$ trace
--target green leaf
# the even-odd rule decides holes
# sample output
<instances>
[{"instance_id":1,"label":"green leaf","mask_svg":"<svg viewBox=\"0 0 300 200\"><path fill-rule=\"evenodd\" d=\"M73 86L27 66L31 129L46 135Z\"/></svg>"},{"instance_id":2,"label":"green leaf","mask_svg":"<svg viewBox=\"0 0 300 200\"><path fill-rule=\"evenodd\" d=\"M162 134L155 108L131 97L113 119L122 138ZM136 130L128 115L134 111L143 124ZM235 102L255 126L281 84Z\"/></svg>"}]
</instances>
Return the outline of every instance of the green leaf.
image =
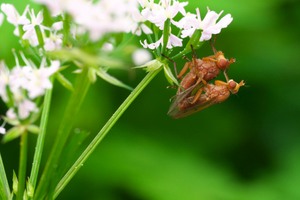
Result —
<instances>
[{"instance_id":1,"label":"green leaf","mask_svg":"<svg viewBox=\"0 0 300 200\"><path fill-rule=\"evenodd\" d=\"M0 155L0 199L11 199L9 198L10 196L10 189L8 184L7 177L5 171L5 170L2 159L1 154Z\"/></svg>"},{"instance_id":2,"label":"green leaf","mask_svg":"<svg viewBox=\"0 0 300 200\"><path fill-rule=\"evenodd\" d=\"M16 194L17 194L18 190L18 179L15 173L15 171L13 171L13 193Z\"/></svg>"},{"instance_id":3,"label":"green leaf","mask_svg":"<svg viewBox=\"0 0 300 200\"><path fill-rule=\"evenodd\" d=\"M28 197L33 198L34 193L34 189L32 185L29 180L27 182L26 193Z\"/></svg>"},{"instance_id":4,"label":"green leaf","mask_svg":"<svg viewBox=\"0 0 300 200\"><path fill-rule=\"evenodd\" d=\"M130 90L132 90L134 89L129 86L128 86L117 79L106 72L104 69L100 68L96 72L98 76L104 80L114 85Z\"/></svg>"},{"instance_id":5,"label":"green leaf","mask_svg":"<svg viewBox=\"0 0 300 200\"><path fill-rule=\"evenodd\" d=\"M71 82L60 73L56 73L56 79L60 82L62 86L71 91L75 90L74 89L74 88Z\"/></svg>"},{"instance_id":6,"label":"green leaf","mask_svg":"<svg viewBox=\"0 0 300 200\"><path fill-rule=\"evenodd\" d=\"M14 127L9 130L4 136L2 142L4 142L5 143L17 138L22 135L25 131L25 128L22 126L16 126L18 127Z\"/></svg>"},{"instance_id":7,"label":"green leaf","mask_svg":"<svg viewBox=\"0 0 300 200\"><path fill-rule=\"evenodd\" d=\"M28 125L27 128L28 131L35 134L39 134L40 130L41 129L37 126L32 124L30 125Z\"/></svg>"},{"instance_id":8,"label":"green leaf","mask_svg":"<svg viewBox=\"0 0 300 200\"><path fill-rule=\"evenodd\" d=\"M165 65L164 66L164 70L165 76L168 82L172 85L174 84L179 85L178 81L177 80L170 69L169 66Z\"/></svg>"}]
</instances>

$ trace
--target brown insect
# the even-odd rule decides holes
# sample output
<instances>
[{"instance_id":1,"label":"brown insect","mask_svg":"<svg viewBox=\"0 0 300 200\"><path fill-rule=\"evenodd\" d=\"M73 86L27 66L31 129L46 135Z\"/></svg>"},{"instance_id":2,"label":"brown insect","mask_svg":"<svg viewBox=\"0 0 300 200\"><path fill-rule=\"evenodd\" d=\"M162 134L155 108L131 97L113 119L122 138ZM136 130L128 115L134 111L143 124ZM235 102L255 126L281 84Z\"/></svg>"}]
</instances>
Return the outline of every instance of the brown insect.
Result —
<instances>
[{"instance_id":1,"label":"brown insect","mask_svg":"<svg viewBox=\"0 0 300 200\"><path fill-rule=\"evenodd\" d=\"M191 92L188 93L192 95L187 95L181 94L181 98L175 100L181 100L178 102L173 102L169 110L168 114L174 118L181 118L202 110L212 105L223 102L229 97L231 93L236 94L241 86L244 86L244 80L238 83L231 79L226 82L221 81L217 79L214 84L206 84L197 91L201 91L200 95L196 98ZM187 90L193 90L193 87Z\"/></svg>"},{"instance_id":2,"label":"brown insect","mask_svg":"<svg viewBox=\"0 0 300 200\"><path fill-rule=\"evenodd\" d=\"M177 95L181 94L183 91L186 96L189 93L185 91L189 89L189 88L197 86L200 84L204 85L209 81L217 77L220 72L220 70L225 71L229 68L230 64L234 63L236 59L232 58L228 60L221 51L216 51L214 47L213 46L214 55L206 57L205 57L201 59L196 58L195 53L194 54L192 60L193 61L186 62L183 68L177 76L180 80L182 78L180 85L177 92ZM201 94L200 90L199 93L194 97L196 98ZM189 72L186 71L189 69Z\"/></svg>"}]
</instances>

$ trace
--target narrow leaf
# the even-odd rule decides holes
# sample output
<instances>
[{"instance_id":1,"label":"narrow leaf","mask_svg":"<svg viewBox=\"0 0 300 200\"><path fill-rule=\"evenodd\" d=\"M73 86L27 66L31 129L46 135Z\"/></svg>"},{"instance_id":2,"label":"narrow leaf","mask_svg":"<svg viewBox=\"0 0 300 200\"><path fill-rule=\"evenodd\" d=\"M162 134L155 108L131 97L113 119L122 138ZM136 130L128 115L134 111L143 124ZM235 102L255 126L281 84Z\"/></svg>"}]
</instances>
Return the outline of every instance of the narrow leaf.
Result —
<instances>
[{"instance_id":1,"label":"narrow leaf","mask_svg":"<svg viewBox=\"0 0 300 200\"><path fill-rule=\"evenodd\" d=\"M28 125L27 128L28 131L35 134L39 134L40 130L41 129L37 126L32 124L33 125Z\"/></svg>"},{"instance_id":2,"label":"narrow leaf","mask_svg":"<svg viewBox=\"0 0 300 200\"><path fill-rule=\"evenodd\" d=\"M110 75L104 70L101 68L100 67L98 71L97 69L97 75L104 80L114 85L130 90L133 90L133 88L132 88L121 82L121 81Z\"/></svg>"},{"instance_id":3,"label":"narrow leaf","mask_svg":"<svg viewBox=\"0 0 300 200\"><path fill-rule=\"evenodd\" d=\"M10 195L10 189L8 184L7 177L5 171L4 165L3 163L1 153L0 156L0 199L7 200L5 199L9 199Z\"/></svg>"},{"instance_id":4,"label":"narrow leaf","mask_svg":"<svg viewBox=\"0 0 300 200\"><path fill-rule=\"evenodd\" d=\"M62 86L71 91L75 90L74 89L72 83L60 73L57 73L56 75L56 79L60 82Z\"/></svg>"},{"instance_id":5,"label":"narrow leaf","mask_svg":"<svg viewBox=\"0 0 300 200\"><path fill-rule=\"evenodd\" d=\"M24 127L18 126L16 127L14 127L9 130L4 136L2 142L5 143L17 138L24 133L25 130Z\"/></svg>"},{"instance_id":6,"label":"narrow leaf","mask_svg":"<svg viewBox=\"0 0 300 200\"><path fill-rule=\"evenodd\" d=\"M168 81L171 85L175 84L177 85L179 84L177 80L170 69L166 64L164 67L164 70L165 76Z\"/></svg>"},{"instance_id":7,"label":"narrow leaf","mask_svg":"<svg viewBox=\"0 0 300 200\"><path fill-rule=\"evenodd\" d=\"M13 193L16 194L17 194L18 190L18 179L15 172L13 170Z\"/></svg>"}]
</instances>

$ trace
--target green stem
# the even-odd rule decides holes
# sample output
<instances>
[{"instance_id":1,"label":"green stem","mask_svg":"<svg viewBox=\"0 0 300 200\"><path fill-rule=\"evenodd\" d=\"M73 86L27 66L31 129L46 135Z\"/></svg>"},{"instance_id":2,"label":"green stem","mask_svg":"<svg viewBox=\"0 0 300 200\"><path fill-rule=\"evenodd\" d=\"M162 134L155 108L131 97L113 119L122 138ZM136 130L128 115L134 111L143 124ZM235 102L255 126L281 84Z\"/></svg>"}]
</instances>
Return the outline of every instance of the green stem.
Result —
<instances>
[{"instance_id":1,"label":"green stem","mask_svg":"<svg viewBox=\"0 0 300 200\"><path fill-rule=\"evenodd\" d=\"M78 77L74 91L70 98L68 103L56 137L56 139L42 175L35 195L34 196L35 200L45 199L45 195L51 199L51 190L55 183L56 185L57 172L59 165L60 156L62 152L69 135L71 131L76 118L76 116L89 88L90 84L90 80L88 78L88 73L89 69L85 67Z\"/></svg>"},{"instance_id":2,"label":"green stem","mask_svg":"<svg viewBox=\"0 0 300 200\"><path fill-rule=\"evenodd\" d=\"M4 165L3 163L1 153L0 155L0 199L7 200L11 199L10 198L10 190L6 175Z\"/></svg>"},{"instance_id":3,"label":"green stem","mask_svg":"<svg viewBox=\"0 0 300 200\"><path fill-rule=\"evenodd\" d=\"M46 130L48 119L51 101L52 93L52 89L48 89L50 90L47 90L44 99L43 110L41 118L40 127L40 133L39 133L36 146L35 151L30 177L30 184L33 189L36 187L36 184L39 171L44 144L46 134Z\"/></svg>"},{"instance_id":4,"label":"green stem","mask_svg":"<svg viewBox=\"0 0 300 200\"><path fill-rule=\"evenodd\" d=\"M20 148L20 157L19 164L18 181L17 199L18 200L22 200L23 198L25 186L26 176L27 157L28 135L27 132L25 132L21 135Z\"/></svg>"},{"instance_id":5,"label":"green stem","mask_svg":"<svg viewBox=\"0 0 300 200\"><path fill-rule=\"evenodd\" d=\"M55 191L54 198L56 198L59 194L73 177L76 173L83 165L83 164L95 149L109 131L129 106L141 92L150 82L157 74L162 68L152 71L150 71L125 100L115 112L112 116L103 127L84 151L61 180L58 184Z\"/></svg>"},{"instance_id":6,"label":"green stem","mask_svg":"<svg viewBox=\"0 0 300 200\"><path fill-rule=\"evenodd\" d=\"M179 53L172 57L170 58L173 60L179 57L181 57L185 55L191 51L192 50L191 47L192 45L195 50L201 47L203 43L199 41L200 38L202 33L201 30L196 30L192 36L191 37L183 51L179 52Z\"/></svg>"},{"instance_id":7,"label":"green stem","mask_svg":"<svg viewBox=\"0 0 300 200\"><path fill-rule=\"evenodd\" d=\"M165 55L165 53L168 42L170 34L170 28L171 24L170 19L167 19L164 24L163 37L163 43L161 53L160 55Z\"/></svg>"}]
</instances>

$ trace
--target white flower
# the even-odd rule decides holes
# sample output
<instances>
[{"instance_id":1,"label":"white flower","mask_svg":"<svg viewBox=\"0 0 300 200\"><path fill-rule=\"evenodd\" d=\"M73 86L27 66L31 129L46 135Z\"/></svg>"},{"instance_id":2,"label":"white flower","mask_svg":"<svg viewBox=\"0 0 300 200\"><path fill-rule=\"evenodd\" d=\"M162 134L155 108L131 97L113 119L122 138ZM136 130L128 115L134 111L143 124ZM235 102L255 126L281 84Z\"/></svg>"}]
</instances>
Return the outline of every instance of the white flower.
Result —
<instances>
[{"instance_id":1,"label":"white flower","mask_svg":"<svg viewBox=\"0 0 300 200\"><path fill-rule=\"evenodd\" d=\"M37 46L38 44L38 39L35 28L37 25L40 29L41 33L44 33L44 30L48 30L50 29L42 25L43 19L43 13L42 11L38 12L37 16L36 17L33 8L29 13L31 18L31 22L30 23L23 26L23 29L25 32L23 36L23 40L24 39L30 40L29 41L32 46Z\"/></svg>"},{"instance_id":2,"label":"white flower","mask_svg":"<svg viewBox=\"0 0 300 200\"><path fill-rule=\"evenodd\" d=\"M138 49L132 54L132 58L135 65L140 65L144 64L152 59L152 57L148 50L142 49Z\"/></svg>"},{"instance_id":3,"label":"white flower","mask_svg":"<svg viewBox=\"0 0 300 200\"><path fill-rule=\"evenodd\" d=\"M45 60L44 58L39 69L35 69L37 68L31 68L31 71L27 76L28 81L24 88L28 91L28 95L30 99L34 99L39 96L42 96L45 92L46 89L50 89L52 88L52 84L49 78L53 74L57 71L60 65L60 61L52 61L50 67L46 67L45 64Z\"/></svg>"},{"instance_id":4,"label":"white flower","mask_svg":"<svg viewBox=\"0 0 300 200\"><path fill-rule=\"evenodd\" d=\"M17 116L13 109L14 108L10 108L6 113L6 117L7 117L9 121L13 121L17 120Z\"/></svg>"},{"instance_id":5,"label":"white flower","mask_svg":"<svg viewBox=\"0 0 300 200\"><path fill-rule=\"evenodd\" d=\"M35 103L27 99L25 99L19 103L18 108L18 115L20 119L25 119L33 112L38 112L38 109Z\"/></svg>"},{"instance_id":6,"label":"white flower","mask_svg":"<svg viewBox=\"0 0 300 200\"><path fill-rule=\"evenodd\" d=\"M131 16L133 21L131 27L129 27L129 31L136 35L140 36L142 32L146 34L151 34L153 33L151 29L146 25L143 23L148 20L143 16L142 15L138 9L132 11L132 15Z\"/></svg>"},{"instance_id":7,"label":"white flower","mask_svg":"<svg viewBox=\"0 0 300 200\"><path fill-rule=\"evenodd\" d=\"M220 33L222 28L226 28L232 21L233 19L230 14L225 15L222 19L217 22L218 19L223 12L222 10L218 15L215 11L210 11L208 8L208 12L206 15L203 20L201 20L199 8L196 9L197 14L198 15L188 14L184 17L177 23L178 27L182 28L182 35L181 35L183 38L192 36L195 30L202 30L202 34L200 40L201 41L203 41L211 39L212 35Z\"/></svg>"},{"instance_id":8,"label":"white flower","mask_svg":"<svg viewBox=\"0 0 300 200\"><path fill-rule=\"evenodd\" d=\"M6 129L4 127L6 123L5 120L0 127L0 134L5 134L6 133Z\"/></svg>"},{"instance_id":9,"label":"white flower","mask_svg":"<svg viewBox=\"0 0 300 200\"><path fill-rule=\"evenodd\" d=\"M44 39L44 49L47 51L51 51L56 50L61 48L62 46L63 41L62 40L63 34L50 33L50 36L49 37Z\"/></svg>"},{"instance_id":10,"label":"white flower","mask_svg":"<svg viewBox=\"0 0 300 200\"><path fill-rule=\"evenodd\" d=\"M176 23L173 19L179 12L183 15L187 14L186 13L184 7L189 3L187 2L180 2L176 0L162 0L157 4L156 4L151 0L150 2L148 1L139 1L141 6L144 8L141 12L142 16L146 19L155 24L161 30L165 29L164 28L165 21L168 19L170 20L172 24L176 25Z\"/></svg>"},{"instance_id":11,"label":"white flower","mask_svg":"<svg viewBox=\"0 0 300 200\"><path fill-rule=\"evenodd\" d=\"M174 47L178 47L182 46L182 39L181 39L176 36L172 34L170 34L166 48L170 49ZM157 48L161 45L163 44L163 36L161 36L161 38L157 41L153 43L148 44L146 39L145 41L144 39L144 42L140 42L141 44L144 48L148 48L152 50Z\"/></svg>"},{"instance_id":12,"label":"white flower","mask_svg":"<svg viewBox=\"0 0 300 200\"><path fill-rule=\"evenodd\" d=\"M1 126L0 129L0 134L5 134L6 133L6 129L5 128Z\"/></svg>"},{"instance_id":13,"label":"white flower","mask_svg":"<svg viewBox=\"0 0 300 200\"><path fill-rule=\"evenodd\" d=\"M7 92L7 86L9 82L10 73L7 67L3 61L1 61L0 64L0 95L4 102L7 102L8 101Z\"/></svg>"},{"instance_id":14,"label":"white flower","mask_svg":"<svg viewBox=\"0 0 300 200\"><path fill-rule=\"evenodd\" d=\"M29 23L29 19L26 17L29 7L29 6L26 7L22 15L20 17L20 15L16 9L12 4L8 4L2 3L1 5L1 9L7 17L7 21L15 26L14 34L17 36L21 35L19 33L18 25L24 25Z\"/></svg>"}]
</instances>

